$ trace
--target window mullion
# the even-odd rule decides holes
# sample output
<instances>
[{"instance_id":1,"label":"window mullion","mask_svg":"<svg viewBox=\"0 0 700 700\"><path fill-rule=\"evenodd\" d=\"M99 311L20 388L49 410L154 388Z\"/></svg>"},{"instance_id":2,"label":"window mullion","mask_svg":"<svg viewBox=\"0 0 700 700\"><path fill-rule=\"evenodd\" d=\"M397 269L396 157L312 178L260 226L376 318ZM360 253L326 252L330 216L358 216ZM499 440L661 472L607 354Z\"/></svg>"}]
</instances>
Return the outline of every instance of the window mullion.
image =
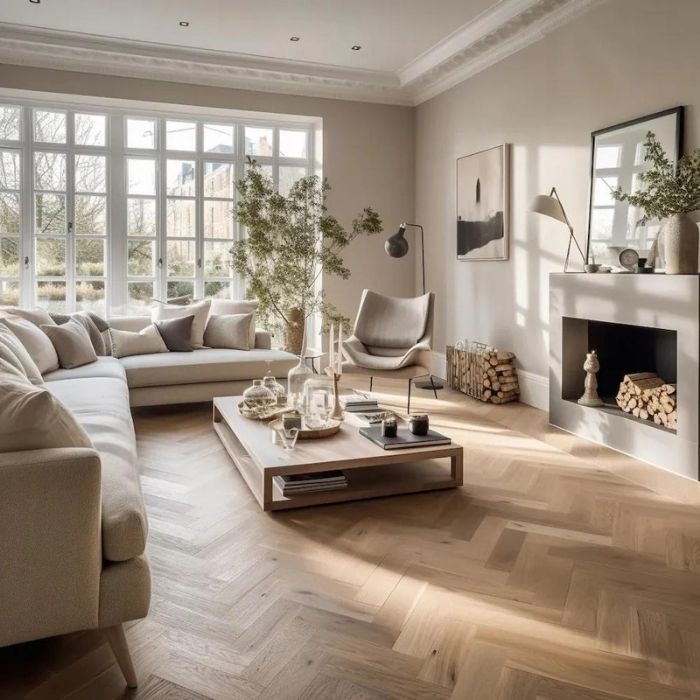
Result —
<instances>
[{"instance_id":1,"label":"window mullion","mask_svg":"<svg viewBox=\"0 0 700 700\"><path fill-rule=\"evenodd\" d=\"M21 164L22 162L20 201L21 210L20 283L20 304L26 306L31 306L35 305L34 286L34 267L35 261L33 211L34 202L33 181L33 153L31 141L32 125L32 108L25 105L22 109L21 141L22 155Z\"/></svg>"}]
</instances>

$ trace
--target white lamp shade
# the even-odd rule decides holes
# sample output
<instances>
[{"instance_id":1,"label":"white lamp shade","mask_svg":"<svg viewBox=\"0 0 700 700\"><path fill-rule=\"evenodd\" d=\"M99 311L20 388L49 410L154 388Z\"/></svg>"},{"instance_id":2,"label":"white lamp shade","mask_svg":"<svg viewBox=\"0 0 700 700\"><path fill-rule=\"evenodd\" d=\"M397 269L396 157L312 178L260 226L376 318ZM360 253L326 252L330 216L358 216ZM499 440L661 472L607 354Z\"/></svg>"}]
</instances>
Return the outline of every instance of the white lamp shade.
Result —
<instances>
[{"instance_id":1,"label":"white lamp shade","mask_svg":"<svg viewBox=\"0 0 700 700\"><path fill-rule=\"evenodd\" d=\"M549 217L568 225L563 209L560 202L556 197L548 195L537 195L531 204L530 211L541 214Z\"/></svg>"}]
</instances>

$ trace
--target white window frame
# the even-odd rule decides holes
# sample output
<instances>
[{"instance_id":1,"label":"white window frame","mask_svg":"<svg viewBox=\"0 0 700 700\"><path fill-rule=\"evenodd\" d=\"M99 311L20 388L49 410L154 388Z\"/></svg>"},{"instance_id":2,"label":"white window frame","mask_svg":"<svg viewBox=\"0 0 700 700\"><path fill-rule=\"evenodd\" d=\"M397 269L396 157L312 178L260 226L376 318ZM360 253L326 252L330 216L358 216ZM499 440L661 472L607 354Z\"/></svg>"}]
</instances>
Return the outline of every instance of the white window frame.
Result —
<instances>
[{"instance_id":1,"label":"white window frame","mask_svg":"<svg viewBox=\"0 0 700 700\"><path fill-rule=\"evenodd\" d=\"M273 156L253 156L262 165L272 165L274 184L278 186L280 165L304 167L307 174L321 174L320 151L322 120L316 117L268 114L221 109L192 107L105 98L94 98L6 89L0 89L0 103L22 107L21 142L0 142L0 147L17 149L22 153L21 168L20 304L27 306L35 304L33 201L33 150L59 150L67 153L67 198L71 203L66 212L73 212L72 165L76 153L107 155L107 241L105 247L106 316L120 315L127 312L127 184L126 159L132 155L156 159L156 204L157 214L156 261L162 257L163 266L155 271L154 297L164 298L167 289L165 164L168 157L197 161L196 223L195 297L203 296L205 282L214 278L204 276L203 208L205 198L203 190L204 162L234 162L234 182L245 176L245 127L273 128ZM33 138L32 109L43 109L68 112L67 127L69 137L67 144L35 144ZM76 146L71 143L74 113L96 113L106 115L106 147ZM126 146L126 120L130 116L156 119L156 149L133 149ZM197 151L166 151L165 120L196 122ZM205 124L233 125L235 142L233 153L203 152L203 128ZM278 154L279 130L304 130L307 134L307 159L280 158ZM73 235L67 233L66 270L66 310L73 310L75 266ZM232 298L244 298L245 283L233 275ZM234 220L232 242L245 234Z\"/></svg>"}]
</instances>

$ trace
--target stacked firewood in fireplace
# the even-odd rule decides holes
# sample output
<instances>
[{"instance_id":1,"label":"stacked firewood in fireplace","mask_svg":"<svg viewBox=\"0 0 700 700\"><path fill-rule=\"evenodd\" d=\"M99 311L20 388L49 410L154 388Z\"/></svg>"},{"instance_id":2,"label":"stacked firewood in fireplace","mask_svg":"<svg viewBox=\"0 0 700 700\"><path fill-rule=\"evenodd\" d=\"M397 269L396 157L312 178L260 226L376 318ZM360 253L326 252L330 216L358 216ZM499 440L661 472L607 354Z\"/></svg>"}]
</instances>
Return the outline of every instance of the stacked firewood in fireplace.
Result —
<instances>
[{"instance_id":1,"label":"stacked firewood in fireplace","mask_svg":"<svg viewBox=\"0 0 700 700\"><path fill-rule=\"evenodd\" d=\"M643 420L652 420L656 424L676 431L677 424L676 385L667 383L655 373L646 372L625 375L619 386L619 390L616 399L617 405L624 411Z\"/></svg>"}]
</instances>

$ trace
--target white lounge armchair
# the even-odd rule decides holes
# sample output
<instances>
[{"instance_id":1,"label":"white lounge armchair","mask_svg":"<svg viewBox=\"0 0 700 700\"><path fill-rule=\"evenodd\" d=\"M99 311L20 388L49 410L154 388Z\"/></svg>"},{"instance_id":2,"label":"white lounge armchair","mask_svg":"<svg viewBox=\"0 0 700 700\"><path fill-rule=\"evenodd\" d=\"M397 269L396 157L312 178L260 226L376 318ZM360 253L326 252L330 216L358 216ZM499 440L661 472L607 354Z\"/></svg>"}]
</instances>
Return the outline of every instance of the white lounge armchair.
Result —
<instances>
[{"instance_id":1,"label":"white lounge armchair","mask_svg":"<svg viewBox=\"0 0 700 700\"><path fill-rule=\"evenodd\" d=\"M416 378L429 377L436 399L437 395L432 379L432 352L431 347L433 324L434 294L430 293L414 298L399 298L386 296L364 289L354 328L353 335L343 343L343 373L369 376L371 392L374 377L408 380L407 410L410 411L411 385Z\"/></svg>"}]
</instances>

